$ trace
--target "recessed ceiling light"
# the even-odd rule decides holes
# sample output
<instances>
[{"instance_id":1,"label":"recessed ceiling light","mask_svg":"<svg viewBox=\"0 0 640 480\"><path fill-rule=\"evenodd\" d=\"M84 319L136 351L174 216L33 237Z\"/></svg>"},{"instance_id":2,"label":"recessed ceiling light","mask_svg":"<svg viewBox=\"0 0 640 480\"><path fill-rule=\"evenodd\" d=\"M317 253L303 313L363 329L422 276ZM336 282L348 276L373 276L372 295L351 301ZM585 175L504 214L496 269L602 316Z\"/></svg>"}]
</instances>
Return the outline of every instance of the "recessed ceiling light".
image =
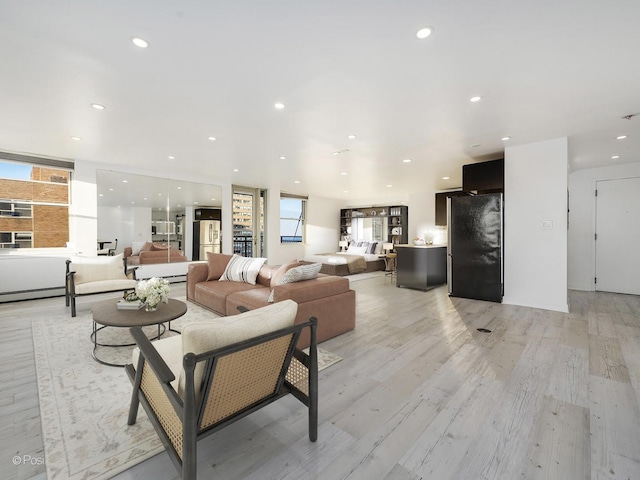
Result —
<instances>
[{"instance_id":1,"label":"recessed ceiling light","mask_svg":"<svg viewBox=\"0 0 640 480\"><path fill-rule=\"evenodd\" d=\"M298 180L294 180L295 185L296 184L299 184L301 182Z\"/></svg>"},{"instance_id":2,"label":"recessed ceiling light","mask_svg":"<svg viewBox=\"0 0 640 480\"><path fill-rule=\"evenodd\" d=\"M180 186L178 186L177 189L180 190L183 188Z\"/></svg>"},{"instance_id":3,"label":"recessed ceiling light","mask_svg":"<svg viewBox=\"0 0 640 480\"><path fill-rule=\"evenodd\" d=\"M430 26L420 29L416 34L416 36L420 39L424 39L428 37L433 33L434 29L434 28Z\"/></svg>"},{"instance_id":4,"label":"recessed ceiling light","mask_svg":"<svg viewBox=\"0 0 640 480\"><path fill-rule=\"evenodd\" d=\"M109 188L109 191L113 191L114 189L113 188Z\"/></svg>"},{"instance_id":5,"label":"recessed ceiling light","mask_svg":"<svg viewBox=\"0 0 640 480\"><path fill-rule=\"evenodd\" d=\"M168 156L168 159L173 160L175 159L175 156Z\"/></svg>"},{"instance_id":6,"label":"recessed ceiling light","mask_svg":"<svg viewBox=\"0 0 640 480\"><path fill-rule=\"evenodd\" d=\"M511 137L509 136L504 136L506 137L502 137L501 140L503 141L507 141L511 139Z\"/></svg>"},{"instance_id":7,"label":"recessed ceiling light","mask_svg":"<svg viewBox=\"0 0 640 480\"><path fill-rule=\"evenodd\" d=\"M354 134L350 134L346 137L349 139L355 139L357 136Z\"/></svg>"},{"instance_id":8,"label":"recessed ceiling light","mask_svg":"<svg viewBox=\"0 0 640 480\"><path fill-rule=\"evenodd\" d=\"M386 185L387 188L391 188L392 186L393 185L390 184Z\"/></svg>"},{"instance_id":9,"label":"recessed ceiling light","mask_svg":"<svg viewBox=\"0 0 640 480\"><path fill-rule=\"evenodd\" d=\"M215 201L217 199L215 198L211 198L211 201Z\"/></svg>"},{"instance_id":10,"label":"recessed ceiling light","mask_svg":"<svg viewBox=\"0 0 640 480\"><path fill-rule=\"evenodd\" d=\"M617 159L621 157L618 155L614 155L610 157L612 158L610 159Z\"/></svg>"},{"instance_id":11,"label":"recessed ceiling light","mask_svg":"<svg viewBox=\"0 0 640 480\"><path fill-rule=\"evenodd\" d=\"M331 153L333 154L332 155L336 156L341 154L340 153L339 151L335 151Z\"/></svg>"},{"instance_id":12,"label":"recessed ceiling light","mask_svg":"<svg viewBox=\"0 0 640 480\"><path fill-rule=\"evenodd\" d=\"M346 172L342 172L339 174L344 175L348 175L348 173Z\"/></svg>"},{"instance_id":13,"label":"recessed ceiling light","mask_svg":"<svg viewBox=\"0 0 640 480\"><path fill-rule=\"evenodd\" d=\"M472 148L476 148L481 146L481 144L472 144L471 146Z\"/></svg>"},{"instance_id":14,"label":"recessed ceiling light","mask_svg":"<svg viewBox=\"0 0 640 480\"><path fill-rule=\"evenodd\" d=\"M135 204L135 201L132 201L131 204Z\"/></svg>"},{"instance_id":15,"label":"recessed ceiling light","mask_svg":"<svg viewBox=\"0 0 640 480\"><path fill-rule=\"evenodd\" d=\"M627 135L619 135L621 136L617 136L616 139L619 140L626 139L627 137Z\"/></svg>"},{"instance_id":16,"label":"recessed ceiling light","mask_svg":"<svg viewBox=\"0 0 640 480\"><path fill-rule=\"evenodd\" d=\"M77 136L72 136L71 139L75 141L82 141L82 138Z\"/></svg>"},{"instance_id":17,"label":"recessed ceiling light","mask_svg":"<svg viewBox=\"0 0 640 480\"><path fill-rule=\"evenodd\" d=\"M446 176L441 178L444 180L448 180L451 178L447 176Z\"/></svg>"},{"instance_id":18,"label":"recessed ceiling light","mask_svg":"<svg viewBox=\"0 0 640 480\"><path fill-rule=\"evenodd\" d=\"M470 98L470 101L475 103L476 102L480 101L483 98L480 96L475 96Z\"/></svg>"},{"instance_id":19,"label":"recessed ceiling light","mask_svg":"<svg viewBox=\"0 0 640 480\"><path fill-rule=\"evenodd\" d=\"M237 169L233 169L234 172L238 172L240 170Z\"/></svg>"},{"instance_id":20,"label":"recessed ceiling light","mask_svg":"<svg viewBox=\"0 0 640 480\"><path fill-rule=\"evenodd\" d=\"M122 179L122 183L128 183L128 180L124 179L123 181Z\"/></svg>"},{"instance_id":21,"label":"recessed ceiling light","mask_svg":"<svg viewBox=\"0 0 640 480\"><path fill-rule=\"evenodd\" d=\"M149 198L145 197L142 199L146 201L146 200Z\"/></svg>"},{"instance_id":22,"label":"recessed ceiling light","mask_svg":"<svg viewBox=\"0 0 640 480\"><path fill-rule=\"evenodd\" d=\"M285 108L285 105L282 103L278 102L274 104L274 107L277 109L281 110Z\"/></svg>"},{"instance_id":23,"label":"recessed ceiling light","mask_svg":"<svg viewBox=\"0 0 640 480\"><path fill-rule=\"evenodd\" d=\"M344 190L343 193L349 193L349 190Z\"/></svg>"},{"instance_id":24,"label":"recessed ceiling light","mask_svg":"<svg viewBox=\"0 0 640 480\"><path fill-rule=\"evenodd\" d=\"M91 106L95 109L100 110L104 110L105 108L105 106L100 104L94 103L92 103Z\"/></svg>"},{"instance_id":25,"label":"recessed ceiling light","mask_svg":"<svg viewBox=\"0 0 640 480\"><path fill-rule=\"evenodd\" d=\"M197 201L192 202L195 204L196 204L200 203Z\"/></svg>"},{"instance_id":26,"label":"recessed ceiling light","mask_svg":"<svg viewBox=\"0 0 640 480\"><path fill-rule=\"evenodd\" d=\"M408 158L403 160L402 159L403 163L409 163L413 160Z\"/></svg>"},{"instance_id":27,"label":"recessed ceiling light","mask_svg":"<svg viewBox=\"0 0 640 480\"><path fill-rule=\"evenodd\" d=\"M141 48L146 48L149 46L149 42L140 37L133 36L131 39L132 43L137 46Z\"/></svg>"},{"instance_id":28,"label":"recessed ceiling light","mask_svg":"<svg viewBox=\"0 0 640 480\"><path fill-rule=\"evenodd\" d=\"M210 136L209 135L208 140L212 141L216 141L216 137L212 136Z\"/></svg>"},{"instance_id":29,"label":"recessed ceiling light","mask_svg":"<svg viewBox=\"0 0 640 480\"><path fill-rule=\"evenodd\" d=\"M285 160L287 157L283 155L283 156L278 157L282 160Z\"/></svg>"},{"instance_id":30,"label":"recessed ceiling light","mask_svg":"<svg viewBox=\"0 0 640 480\"><path fill-rule=\"evenodd\" d=\"M100 192L99 196L102 197L105 195L101 193Z\"/></svg>"}]
</instances>

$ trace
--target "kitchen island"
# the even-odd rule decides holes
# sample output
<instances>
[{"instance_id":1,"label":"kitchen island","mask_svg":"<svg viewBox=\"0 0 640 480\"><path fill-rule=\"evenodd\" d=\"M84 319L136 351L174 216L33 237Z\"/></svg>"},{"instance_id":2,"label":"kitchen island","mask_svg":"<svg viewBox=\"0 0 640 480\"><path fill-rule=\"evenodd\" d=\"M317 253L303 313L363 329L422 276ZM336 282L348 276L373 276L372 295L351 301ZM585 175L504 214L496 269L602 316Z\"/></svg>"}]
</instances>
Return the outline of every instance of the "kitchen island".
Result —
<instances>
[{"instance_id":1,"label":"kitchen island","mask_svg":"<svg viewBox=\"0 0 640 480\"><path fill-rule=\"evenodd\" d=\"M394 245L397 256L397 278L396 283L397 287L402 287L416 289L425 291L430 287L447 283L447 245L431 245L417 246L405 244Z\"/></svg>"}]
</instances>

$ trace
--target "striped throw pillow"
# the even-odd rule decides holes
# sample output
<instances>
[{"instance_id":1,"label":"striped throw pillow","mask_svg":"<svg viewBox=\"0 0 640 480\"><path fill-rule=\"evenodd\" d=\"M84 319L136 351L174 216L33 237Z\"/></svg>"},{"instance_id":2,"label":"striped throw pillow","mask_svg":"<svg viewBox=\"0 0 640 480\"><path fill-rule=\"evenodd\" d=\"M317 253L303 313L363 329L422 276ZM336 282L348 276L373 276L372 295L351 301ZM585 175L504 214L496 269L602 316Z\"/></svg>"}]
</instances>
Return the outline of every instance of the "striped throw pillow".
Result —
<instances>
[{"instance_id":1,"label":"striped throw pillow","mask_svg":"<svg viewBox=\"0 0 640 480\"><path fill-rule=\"evenodd\" d=\"M322 266L321 262L312 264L304 265L292 268L284 274L278 283L280 285L282 284L293 283L305 280L316 278ZM268 300L269 304L274 302L274 289L272 289L269 296Z\"/></svg>"},{"instance_id":2,"label":"striped throw pillow","mask_svg":"<svg viewBox=\"0 0 640 480\"><path fill-rule=\"evenodd\" d=\"M227 265L219 281L231 281L247 283L252 285L256 285L256 279L262 265L266 262L266 258L258 258L244 257L234 254Z\"/></svg>"}]
</instances>

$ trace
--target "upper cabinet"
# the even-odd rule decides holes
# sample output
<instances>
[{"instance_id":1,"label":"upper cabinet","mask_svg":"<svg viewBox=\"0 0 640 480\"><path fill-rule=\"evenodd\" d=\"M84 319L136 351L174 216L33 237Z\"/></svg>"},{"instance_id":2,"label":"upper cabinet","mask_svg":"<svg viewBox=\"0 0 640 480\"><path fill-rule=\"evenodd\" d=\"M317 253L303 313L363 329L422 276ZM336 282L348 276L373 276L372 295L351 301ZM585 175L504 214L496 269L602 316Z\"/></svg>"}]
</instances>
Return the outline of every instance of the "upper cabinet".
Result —
<instances>
[{"instance_id":1,"label":"upper cabinet","mask_svg":"<svg viewBox=\"0 0 640 480\"><path fill-rule=\"evenodd\" d=\"M456 190L458 191L443 192L435 194L435 226L447 226L447 199L454 196L468 195L469 194L461 190Z\"/></svg>"}]
</instances>

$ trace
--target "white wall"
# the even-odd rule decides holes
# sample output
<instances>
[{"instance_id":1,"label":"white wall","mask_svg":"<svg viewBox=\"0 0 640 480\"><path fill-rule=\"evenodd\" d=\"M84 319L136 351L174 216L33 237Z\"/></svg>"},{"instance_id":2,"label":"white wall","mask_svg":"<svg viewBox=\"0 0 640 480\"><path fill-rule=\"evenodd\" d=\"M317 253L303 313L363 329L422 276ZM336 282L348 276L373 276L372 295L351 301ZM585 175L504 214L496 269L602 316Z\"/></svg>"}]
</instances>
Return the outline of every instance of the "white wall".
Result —
<instances>
[{"instance_id":1,"label":"white wall","mask_svg":"<svg viewBox=\"0 0 640 480\"><path fill-rule=\"evenodd\" d=\"M507 148L505 152L505 201L504 262L505 269L504 284L504 303L568 312L567 281L567 174L568 142L566 137L552 140ZM552 222L552 229L543 229L542 221Z\"/></svg>"},{"instance_id":2,"label":"white wall","mask_svg":"<svg viewBox=\"0 0 640 480\"><path fill-rule=\"evenodd\" d=\"M427 191L413 193L409 197L408 210L409 214L408 233L409 244L415 236L423 238L426 234L432 235L434 244L447 244L447 232L446 227L435 226L435 190L429 190Z\"/></svg>"},{"instance_id":3,"label":"white wall","mask_svg":"<svg viewBox=\"0 0 640 480\"><path fill-rule=\"evenodd\" d=\"M571 289L591 291L595 290L594 278L596 274L595 267L595 241L594 237L596 221L596 208L595 190L597 181L636 177L640 177L640 163L622 165L583 170L572 172L569 176L569 188L570 196L569 203L570 213L568 239L569 245L568 268L568 284Z\"/></svg>"}]
</instances>

